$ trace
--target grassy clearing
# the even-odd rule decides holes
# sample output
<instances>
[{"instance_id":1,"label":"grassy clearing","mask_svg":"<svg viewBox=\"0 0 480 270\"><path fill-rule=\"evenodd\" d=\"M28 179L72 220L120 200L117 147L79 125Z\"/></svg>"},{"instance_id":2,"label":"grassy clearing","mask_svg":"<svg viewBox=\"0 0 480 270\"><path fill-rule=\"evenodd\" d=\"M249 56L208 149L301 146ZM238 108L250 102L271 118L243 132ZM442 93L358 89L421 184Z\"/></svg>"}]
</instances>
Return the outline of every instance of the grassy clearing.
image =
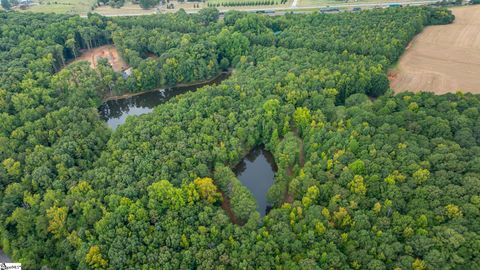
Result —
<instances>
[{"instance_id":1,"label":"grassy clearing","mask_svg":"<svg viewBox=\"0 0 480 270\"><path fill-rule=\"evenodd\" d=\"M154 8L146 10L141 8L139 5L128 2L123 7L119 8L113 8L109 6L103 6L96 8L93 12L103 15L114 15L129 14L133 15L142 14L154 14L157 10Z\"/></svg>"},{"instance_id":2,"label":"grassy clearing","mask_svg":"<svg viewBox=\"0 0 480 270\"><path fill-rule=\"evenodd\" d=\"M85 15L90 12L98 13L102 15L130 15L151 14L155 12L155 9L145 10L141 8L138 4L133 4L130 2L126 2L122 8L113 8L109 6L104 6L93 8L97 1L95 0L34 0L34 4L25 10L18 10L20 11L54 13L76 14Z\"/></svg>"},{"instance_id":3,"label":"grassy clearing","mask_svg":"<svg viewBox=\"0 0 480 270\"><path fill-rule=\"evenodd\" d=\"M92 6L95 4L96 0L39 0L34 2L34 4L24 11L37 12L54 13L58 13L77 14L86 13L92 10Z\"/></svg>"}]
</instances>

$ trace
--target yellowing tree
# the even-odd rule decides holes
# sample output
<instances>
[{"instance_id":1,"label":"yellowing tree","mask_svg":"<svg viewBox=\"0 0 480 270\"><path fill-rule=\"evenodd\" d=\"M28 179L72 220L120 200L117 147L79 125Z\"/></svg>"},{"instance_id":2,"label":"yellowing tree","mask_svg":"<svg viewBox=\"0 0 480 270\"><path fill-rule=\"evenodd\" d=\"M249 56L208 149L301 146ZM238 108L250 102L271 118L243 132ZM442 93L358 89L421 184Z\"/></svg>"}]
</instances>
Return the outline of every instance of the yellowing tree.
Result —
<instances>
[{"instance_id":1,"label":"yellowing tree","mask_svg":"<svg viewBox=\"0 0 480 270\"><path fill-rule=\"evenodd\" d=\"M335 223L341 226L342 227L353 224L352 223L352 221L351 217L346 208L342 207L340 207L338 211L334 212L334 217Z\"/></svg>"},{"instance_id":2,"label":"yellowing tree","mask_svg":"<svg viewBox=\"0 0 480 270\"><path fill-rule=\"evenodd\" d=\"M316 231L319 235L323 235L325 233L326 229L326 228L322 222L318 221L315 225L315 229Z\"/></svg>"},{"instance_id":3,"label":"yellowing tree","mask_svg":"<svg viewBox=\"0 0 480 270\"><path fill-rule=\"evenodd\" d=\"M430 174L429 170L425 169L419 169L413 174L413 178L414 180L417 184L421 184L427 181L430 176Z\"/></svg>"},{"instance_id":4,"label":"yellowing tree","mask_svg":"<svg viewBox=\"0 0 480 270\"><path fill-rule=\"evenodd\" d=\"M361 195L365 195L367 190L363 177L359 175L355 175L353 180L348 184L349 187L351 192L356 193Z\"/></svg>"},{"instance_id":5,"label":"yellowing tree","mask_svg":"<svg viewBox=\"0 0 480 270\"><path fill-rule=\"evenodd\" d=\"M330 210L329 212L328 208L323 208L321 212L324 217L328 220L330 220L331 216L330 215Z\"/></svg>"},{"instance_id":6,"label":"yellowing tree","mask_svg":"<svg viewBox=\"0 0 480 270\"><path fill-rule=\"evenodd\" d=\"M91 267L95 269L104 268L106 268L108 264L106 260L103 257L100 251L100 248L96 245L95 245L91 247L86 255L85 260L88 264Z\"/></svg>"},{"instance_id":7,"label":"yellowing tree","mask_svg":"<svg viewBox=\"0 0 480 270\"><path fill-rule=\"evenodd\" d=\"M13 177L17 177L20 176L21 172L20 166L20 162L13 160L15 159L9 158L7 159L5 159L2 163L5 168L6 169L8 174Z\"/></svg>"},{"instance_id":8,"label":"yellowing tree","mask_svg":"<svg viewBox=\"0 0 480 270\"><path fill-rule=\"evenodd\" d=\"M311 122L311 117L309 109L304 107L300 107L295 110L293 117L295 124L300 130L302 133L302 135L305 130L305 128L309 126Z\"/></svg>"},{"instance_id":9,"label":"yellowing tree","mask_svg":"<svg viewBox=\"0 0 480 270\"><path fill-rule=\"evenodd\" d=\"M449 205L445 206L446 213L449 218L459 218L463 216L463 214L459 207L453 204L447 204Z\"/></svg>"},{"instance_id":10,"label":"yellowing tree","mask_svg":"<svg viewBox=\"0 0 480 270\"><path fill-rule=\"evenodd\" d=\"M194 180L194 183L199 193L201 198L206 200L210 203L214 203L215 202L219 199L221 195L217 192L217 188L214 184L212 179L207 177L205 178L198 178Z\"/></svg>"},{"instance_id":11,"label":"yellowing tree","mask_svg":"<svg viewBox=\"0 0 480 270\"><path fill-rule=\"evenodd\" d=\"M382 207L382 206L380 202L377 202L374 204L373 211L377 214L381 211Z\"/></svg>"},{"instance_id":12,"label":"yellowing tree","mask_svg":"<svg viewBox=\"0 0 480 270\"><path fill-rule=\"evenodd\" d=\"M306 207L307 207L313 203L314 202L315 202L318 197L319 193L319 191L318 187L314 186L310 186L312 187L309 187L306 194L302 199L302 204Z\"/></svg>"},{"instance_id":13,"label":"yellowing tree","mask_svg":"<svg viewBox=\"0 0 480 270\"><path fill-rule=\"evenodd\" d=\"M415 102L413 102L409 104L408 109L411 111L417 111L419 109L419 105Z\"/></svg>"},{"instance_id":14,"label":"yellowing tree","mask_svg":"<svg viewBox=\"0 0 480 270\"><path fill-rule=\"evenodd\" d=\"M56 238L59 238L63 236L66 232L65 224L68 212L68 211L67 207L51 207L51 208L47 210L47 216L49 220L48 231L52 233Z\"/></svg>"},{"instance_id":15,"label":"yellowing tree","mask_svg":"<svg viewBox=\"0 0 480 270\"><path fill-rule=\"evenodd\" d=\"M423 270L427 267L426 266L425 262L418 258L412 263L412 269L417 270Z\"/></svg>"}]
</instances>

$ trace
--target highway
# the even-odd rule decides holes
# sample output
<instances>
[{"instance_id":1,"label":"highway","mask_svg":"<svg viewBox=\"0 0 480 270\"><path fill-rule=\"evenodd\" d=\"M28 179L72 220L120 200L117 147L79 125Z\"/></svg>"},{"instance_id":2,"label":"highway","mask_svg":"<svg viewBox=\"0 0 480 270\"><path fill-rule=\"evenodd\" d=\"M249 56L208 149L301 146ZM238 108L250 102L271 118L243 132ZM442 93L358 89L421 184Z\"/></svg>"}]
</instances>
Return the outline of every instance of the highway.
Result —
<instances>
[{"instance_id":1,"label":"highway","mask_svg":"<svg viewBox=\"0 0 480 270\"><path fill-rule=\"evenodd\" d=\"M404 1L384 3L367 3L347 4L325 5L299 6L297 4L298 0L294 0L291 6L283 7L272 7L258 8L254 7L250 8L244 8L238 9L226 7L219 8L219 11L223 13L232 10L236 10L246 12L276 12L266 15L282 15L289 12L298 13L308 13L318 11L322 9L341 9L364 8L387 7L392 4L399 4L405 6L417 6L435 4L433 3L441 2L441 0L408 1ZM159 10L161 11L152 11L152 13L126 14L116 14L102 15L106 17L129 16L137 16L159 14L173 12L169 11ZM196 13L200 10L186 10L186 13L192 14ZM88 16L86 15L79 15L85 18Z\"/></svg>"},{"instance_id":2,"label":"highway","mask_svg":"<svg viewBox=\"0 0 480 270\"><path fill-rule=\"evenodd\" d=\"M381 3L369 3L347 4L325 5L301 6L293 6L293 4L289 7L278 7L256 8L243 8L239 11L253 12L260 11L283 11L288 12L293 11L293 12L302 10L306 11L308 10L315 9L338 8L338 9L343 8L352 8L357 7L364 8L383 7L387 7L393 4L399 4L405 6L409 5L410 6L430 5L442 1L438 0L427 0L423 1L401 1L393 3L394 2L385 3L387 2ZM231 10L236 10L233 8L219 8L220 12L225 12ZM187 11L187 13L196 13L199 11L190 11L192 12Z\"/></svg>"}]
</instances>

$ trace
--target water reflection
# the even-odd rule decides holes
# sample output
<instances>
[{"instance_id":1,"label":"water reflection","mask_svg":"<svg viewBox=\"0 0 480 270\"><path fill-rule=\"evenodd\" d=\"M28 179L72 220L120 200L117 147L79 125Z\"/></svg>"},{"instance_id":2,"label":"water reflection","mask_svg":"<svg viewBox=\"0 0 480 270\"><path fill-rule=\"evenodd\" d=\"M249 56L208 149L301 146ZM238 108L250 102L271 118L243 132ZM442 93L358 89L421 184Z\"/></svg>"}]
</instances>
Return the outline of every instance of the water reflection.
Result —
<instances>
[{"instance_id":1,"label":"water reflection","mask_svg":"<svg viewBox=\"0 0 480 270\"><path fill-rule=\"evenodd\" d=\"M261 215L262 217L266 215L270 209L270 207L267 202L267 192L274 182L274 174L276 170L276 166L272 154L262 148L255 148L235 167L234 171L238 178L253 194L257 202L257 210Z\"/></svg>"},{"instance_id":2,"label":"water reflection","mask_svg":"<svg viewBox=\"0 0 480 270\"><path fill-rule=\"evenodd\" d=\"M100 107L99 111L101 118L105 120L112 129L116 129L119 125L124 123L127 117L131 115L134 116L152 112L154 107L167 101L177 95L192 91L207 85L217 84L229 77L230 73L222 73L215 79L207 83L204 83L191 86L185 86L175 87L147 92L142 94L121 99L105 101Z\"/></svg>"}]
</instances>

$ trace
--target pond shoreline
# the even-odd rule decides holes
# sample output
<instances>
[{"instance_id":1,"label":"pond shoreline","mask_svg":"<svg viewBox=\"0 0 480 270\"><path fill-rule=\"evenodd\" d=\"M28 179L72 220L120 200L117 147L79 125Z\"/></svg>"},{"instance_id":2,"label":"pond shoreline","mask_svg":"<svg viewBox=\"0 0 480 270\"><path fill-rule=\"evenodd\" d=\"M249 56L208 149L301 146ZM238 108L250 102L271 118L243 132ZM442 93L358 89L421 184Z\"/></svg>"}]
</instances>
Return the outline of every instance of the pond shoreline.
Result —
<instances>
[{"instance_id":1,"label":"pond shoreline","mask_svg":"<svg viewBox=\"0 0 480 270\"><path fill-rule=\"evenodd\" d=\"M219 85L224 80L228 79L231 76L232 72L231 70L226 72L221 72L212 78L202 81L190 82L192 83L178 84L177 86L166 88L159 88L152 90L134 93L127 93L123 95L106 97L98 109L101 118L106 121L108 126L114 129L125 122L128 116L134 116L152 112L154 107L166 102L175 96L189 92L193 92L208 85Z\"/></svg>"},{"instance_id":2,"label":"pond shoreline","mask_svg":"<svg viewBox=\"0 0 480 270\"><path fill-rule=\"evenodd\" d=\"M272 153L265 149L265 145L259 145L250 150L232 170L237 178L252 194L257 204L257 210L260 214L261 218L266 215L272 207L268 202L267 197L268 192L275 182L275 175L278 168Z\"/></svg>"},{"instance_id":3,"label":"pond shoreline","mask_svg":"<svg viewBox=\"0 0 480 270\"><path fill-rule=\"evenodd\" d=\"M155 88L155 89L138 92L122 94L123 95L108 95L103 98L102 101L103 102L111 101L124 99L144 94L157 91L173 88L188 87L193 87L199 85L208 84L213 82L219 78L224 75L230 75L233 71L229 69L230 70L220 72L215 76L211 78L206 80L196 81L188 83L182 83L171 86L160 88Z\"/></svg>"}]
</instances>

